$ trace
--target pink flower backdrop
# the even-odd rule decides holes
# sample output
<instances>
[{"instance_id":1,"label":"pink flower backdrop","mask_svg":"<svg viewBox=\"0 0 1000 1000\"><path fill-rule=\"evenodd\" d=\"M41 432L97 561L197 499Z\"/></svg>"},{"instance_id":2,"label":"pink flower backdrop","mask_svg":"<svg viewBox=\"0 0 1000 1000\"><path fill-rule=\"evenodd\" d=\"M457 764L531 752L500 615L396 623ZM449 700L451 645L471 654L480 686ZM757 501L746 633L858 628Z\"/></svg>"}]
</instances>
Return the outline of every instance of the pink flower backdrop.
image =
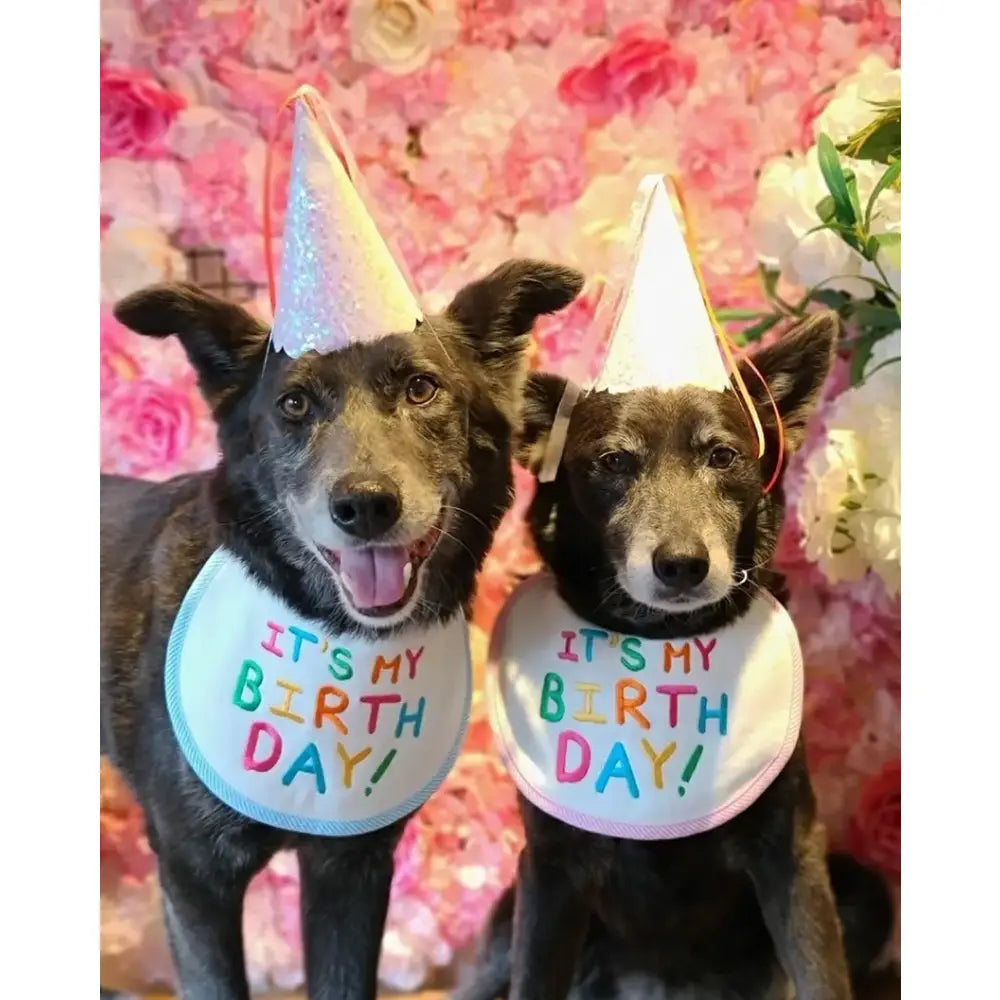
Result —
<instances>
[{"instance_id":1,"label":"pink flower backdrop","mask_svg":"<svg viewBox=\"0 0 1000 1000\"><path fill-rule=\"evenodd\" d=\"M249 289L250 307L267 316L261 207L266 145L282 98L305 81L326 94L352 144L386 231L399 248L431 308L442 305L461 284L516 254L574 263L592 278L585 295L568 310L538 326L533 362L557 369L572 353L596 303L596 291L641 173L670 171L680 175L696 226L707 280L715 306L752 310L765 306L757 277L765 164L778 156L799 162L814 140L815 124L852 74L891 73L899 54L899 4L883 0L354 0L102 0L101 113L101 470L161 479L215 463L215 434L179 345L136 338L113 320L110 304L145 283L188 276L187 249L209 246L224 251L230 279ZM805 450L793 462L789 484L790 512L780 552L807 661L807 743L817 791L833 844L848 848L899 881L899 600L883 571L839 573L836 548L818 553L809 536L820 515L795 516L795 505L814 511L829 475L816 469L851 396L844 362ZM472 940L494 898L512 876L521 838L512 788L495 755L478 701L465 753L445 785L408 828L399 849L382 969L387 984L416 987ZM151 857L138 811L117 777L102 770L102 950L109 967L153 983L170 978ZM280 855L251 886L246 913L248 962L256 987L301 983L295 860ZM519 524L531 483L520 475L517 505L502 527L481 578L473 635L480 667L486 634L514 578L538 566ZM289 144L279 139L274 181L279 223Z\"/></svg>"}]
</instances>

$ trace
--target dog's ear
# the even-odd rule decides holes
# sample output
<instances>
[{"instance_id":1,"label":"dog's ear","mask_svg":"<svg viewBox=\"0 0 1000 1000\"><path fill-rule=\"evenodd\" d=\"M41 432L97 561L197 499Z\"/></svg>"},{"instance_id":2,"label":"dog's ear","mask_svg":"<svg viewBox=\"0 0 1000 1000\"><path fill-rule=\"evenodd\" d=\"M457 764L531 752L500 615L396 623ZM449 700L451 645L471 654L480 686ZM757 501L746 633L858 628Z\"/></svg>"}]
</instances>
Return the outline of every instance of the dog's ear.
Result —
<instances>
[{"instance_id":1,"label":"dog's ear","mask_svg":"<svg viewBox=\"0 0 1000 1000\"><path fill-rule=\"evenodd\" d=\"M524 399L520 431L515 454L517 461L532 474L537 475L542 463L557 410L567 385L567 380L558 376L543 372L530 372L524 388Z\"/></svg>"},{"instance_id":2,"label":"dog's ear","mask_svg":"<svg viewBox=\"0 0 1000 1000\"><path fill-rule=\"evenodd\" d=\"M583 275L576 270L537 260L515 259L503 264L486 277L460 289L445 314L460 326L464 337L480 359L488 379L501 389L513 385L521 371L529 334L538 315L556 312L574 300L583 286Z\"/></svg>"},{"instance_id":3,"label":"dog's ear","mask_svg":"<svg viewBox=\"0 0 1000 1000\"><path fill-rule=\"evenodd\" d=\"M820 398L822 387L830 371L839 328L839 318L835 312L824 311L812 315L785 334L780 340L752 355L752 362L766 382L780 414L784 429L786 449L790 452L798 448L804 439L808 422ZM773 409L760 379L746 363L741 363L740 371L748 390L753 397L765 428L774 427Z\"/></svg>"},{"instance_id":4,"label":"dog's ear","mask_svg":"<svg viewBox=\"0 0 1000 1000\"><path fill-rule=\"evenodd\" d=\"M114 317L136 333L159 338L175 335L179 338L196 372L201 390L211 408L215 410L241 391L259 373L268 339L268 330L240 306L212 295L190 283L173 283L152 286L134 293L119 301L114 308Z\"/></svg>"}]
</instances>

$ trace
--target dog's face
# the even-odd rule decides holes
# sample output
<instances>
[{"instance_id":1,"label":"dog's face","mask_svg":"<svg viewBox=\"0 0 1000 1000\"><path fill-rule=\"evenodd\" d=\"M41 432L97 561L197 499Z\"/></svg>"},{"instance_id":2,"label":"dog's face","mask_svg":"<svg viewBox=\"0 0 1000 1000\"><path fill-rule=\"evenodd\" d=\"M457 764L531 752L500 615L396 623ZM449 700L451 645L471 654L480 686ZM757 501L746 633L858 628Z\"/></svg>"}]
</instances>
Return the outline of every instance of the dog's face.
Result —
<instances>
[{"instance_id":1,"label":"dog's face","mask_svg":"<svg viewBox=\"0 0 1000 1000\"><path fill-rule=\"evenodd\" d=\"M532 516L539 550L557 573L590 574L604 588L600 598L635 620L664 615L685 615L721 604L771 558L781 514L778 498L762 493L777 453L774 414L759 380L744 366L743 377L755 400L769 442L764 458L758 461L755 435L734 391L717 392L691 387L668 391L645 389L619 394L601 392L584 395L574 408L557 482L540 486ZM829 369L836 327L833 318L824 313L757 354L753 361L767 381L782 418L787 453L798 446ZM537 470L564 383L550 376L533 376L529 382L521 456L529 468ZM589 568L559 538L563 532L577 534L578 551L589 550Z\"/></svg>"},{"instance_id":2,"label":"dog's face","mask_svg":"<svg viewBox=\"0 0 1000 1000\"><path fill-rule=\"evenodd\" d=\"M510 440L519 418L528 334L536 315L561 308L575 297L582 283L580 274L538 262L514 261L461 291L443 316L426 318L415 330L327 354L310 352L295 360L267 348L267 333L242 310L189 286L167 286L138 293L117 306L116 315L133 329L149 334L179 333L218 423L229 497L236 518L260 541L263 523L268 525L266 545L306 575L321 605L324 593L357 626L385 628L438 616L468 590L510 496Z\"/></svg>"}]
</instances>

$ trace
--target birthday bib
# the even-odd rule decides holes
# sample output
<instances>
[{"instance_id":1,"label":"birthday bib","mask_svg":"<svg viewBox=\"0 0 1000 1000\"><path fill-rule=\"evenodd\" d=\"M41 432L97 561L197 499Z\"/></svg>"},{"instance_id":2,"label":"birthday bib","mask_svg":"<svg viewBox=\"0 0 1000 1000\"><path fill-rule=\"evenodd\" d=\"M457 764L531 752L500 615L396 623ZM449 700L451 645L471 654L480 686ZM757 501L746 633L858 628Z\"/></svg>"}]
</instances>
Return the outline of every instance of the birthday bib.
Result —
<instances>
[{"instance_id":1,"label":"birthday bib","mask_svg":"<svg viewBox=\"0 0 1000 1000\"><path fill-rule=\"evenodd\" d=\"M165 677L167 704L175 733L189 764L211 792L230 807L256 821L295 832L343 837L382 828L422 806L451 770L464 736L469 712L471 673L467 626L461 615L446 625L416 627L376 641L326 635L319 624L304 619L255 581L232 553L220 548L208 560L184 598L169 640Z\"/></svg>"},{"instance_id":2,"label":"birthday bib","mask_svg":"<svg viewBox=\"0 0 1000 1000\"><path fill-rule=\"evenodd\" d=\"M801 654L796 632L788 613L769 595L763 592L739 620L711 634L671 642L606 632L581 619L558 597L552 577L540 574L520 586L510 597L494 630L486 686L491 722L502 756L519 790L539 809L575 827L604 835L643 840L680 838L715 828L747 808L779 774L797 742L801 718L803 681Z\"/></svg>"}]
</instances>

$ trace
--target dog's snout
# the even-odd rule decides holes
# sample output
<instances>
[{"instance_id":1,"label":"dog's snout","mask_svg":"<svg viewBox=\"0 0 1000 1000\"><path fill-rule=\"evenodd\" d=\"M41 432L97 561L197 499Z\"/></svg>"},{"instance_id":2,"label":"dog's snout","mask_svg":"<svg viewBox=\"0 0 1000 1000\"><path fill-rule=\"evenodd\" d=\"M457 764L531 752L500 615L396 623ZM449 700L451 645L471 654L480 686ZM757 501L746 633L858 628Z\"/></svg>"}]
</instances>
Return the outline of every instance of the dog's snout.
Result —
<instances>
[{"instance_id":1,"label":"dog's snout","mask_svg":"<svg viewBox=\"0 0 1000 1000\"><path fill-rule=\"evenodd\" d=\"M361 540L370 541L376 539L393 527L400 518L402 507L399 491L387 477L367 477L363 479L346 478L337 483L330 496L330 509L332 518L341 530Z\"/></svg>"},{"instance_id":2,"label":"dog's snout","mask_svg":"<svg viewBox=\"0 0 1000 1000\"><path fill-rule=\"evenodd\" d=\"M661 545L654 551L652 559L654 573L661 584L676 595L692 589L704 581L708 574L710 566L707 549L703 546L692 547L687 551L679 553L665 545Z\"/></svg>"}]
</instances>

